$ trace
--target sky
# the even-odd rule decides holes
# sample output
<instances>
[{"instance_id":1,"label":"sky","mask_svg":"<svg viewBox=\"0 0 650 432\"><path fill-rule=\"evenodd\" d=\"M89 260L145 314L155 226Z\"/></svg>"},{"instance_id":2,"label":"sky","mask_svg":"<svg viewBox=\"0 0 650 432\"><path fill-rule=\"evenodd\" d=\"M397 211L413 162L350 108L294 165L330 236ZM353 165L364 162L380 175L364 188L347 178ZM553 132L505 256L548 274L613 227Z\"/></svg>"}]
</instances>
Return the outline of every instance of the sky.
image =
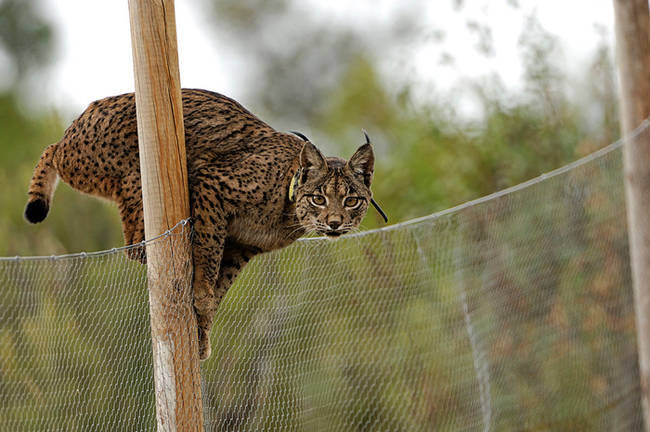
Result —
<instances>
[{"instance_id":1,"label":"sky","mask_svg":"<svg viewBox=\"0 0 650 432\"><path fill-rule=\"evenodd\" d=\"M465 0L462 13L455 12L452 0L420 2L426 5L421 12L432 23L431 32L423 32L424 36L385 58L380 66L386 76L406 73L417 78L424 89L428 84L443 90L450 90L471 78L491 73L497 73L506 84L516 89L522 73L519 57L518 37L525 24L524 16L535 11L543 27L562 40L564 60L568 71L586 61L603 35L596 28L604 29L606 38L613 44L613 9L611 0L518 0L519 10L509 7L506 0ZM134 85L127 1L45 0L44 4L57 26L59 41L57 60L42 86L49 105L74 117L92 101L107 96L133 91ZM246 84L240 79L239 68L246 67L222 46L200 8L200 1L175 1L181 82L182 87L206 88L237 98ZM319 1L306 0L305 7L311 7L335 20L347 20L360 25L391 19L406 2L398 0ZM468 30L466 22L473 19L486 22L492 27L495 51L491 57L479 56L474 48L478 41L477 36ZM441 29L447 34L442 43L431 36ZM441 62L445 54L452 54L455 59L452 65Z\"/></svg>"}]
</instances>

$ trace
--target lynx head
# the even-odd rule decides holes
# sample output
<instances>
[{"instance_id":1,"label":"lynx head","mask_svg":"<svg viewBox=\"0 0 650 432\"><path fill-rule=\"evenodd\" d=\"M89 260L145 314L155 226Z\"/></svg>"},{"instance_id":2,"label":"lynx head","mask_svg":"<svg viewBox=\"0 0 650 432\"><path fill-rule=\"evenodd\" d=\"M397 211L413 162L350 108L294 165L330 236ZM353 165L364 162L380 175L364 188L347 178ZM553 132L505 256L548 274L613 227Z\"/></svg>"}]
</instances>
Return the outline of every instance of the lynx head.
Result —
<instances>
[{"instance_id":1,"label":"lynx head","mask_svg":"<svg viewBox=\"0 0 650 432\"><path fill-rule=\"evenodd\" d=\"M335 157L324 157L318 149L303 136L299 135L305 142L300 155L300 168L293 181L291 195L295 202L297 219L307 232L316 232L333 239L358 227L372 201L370 187L374 169L374 154L366 133L366 143L359 147L349 161Z\"/></svg>"}]
</instances>

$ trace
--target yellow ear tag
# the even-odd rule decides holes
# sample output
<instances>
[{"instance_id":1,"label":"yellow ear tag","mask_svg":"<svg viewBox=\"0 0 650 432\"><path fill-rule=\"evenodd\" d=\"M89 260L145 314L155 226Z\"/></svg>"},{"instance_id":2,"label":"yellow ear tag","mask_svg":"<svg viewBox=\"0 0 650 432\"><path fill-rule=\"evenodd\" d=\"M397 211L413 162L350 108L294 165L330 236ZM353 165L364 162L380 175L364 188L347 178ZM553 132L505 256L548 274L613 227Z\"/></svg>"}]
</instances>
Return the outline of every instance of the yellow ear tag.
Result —
<instances>
[{"instance_id":1,"label":"yellow ear tag","mask_svg":"<svg viewBox=\"0 0 650 432\"><path fill-rule=\"evenodd\" d=\"M294 175L291 181L289 189L289 198L290 202L294 202L295 200L295 189L298 185L299 179L301 172L301 170L298 170Z\"/></svg>"}]
</instances>

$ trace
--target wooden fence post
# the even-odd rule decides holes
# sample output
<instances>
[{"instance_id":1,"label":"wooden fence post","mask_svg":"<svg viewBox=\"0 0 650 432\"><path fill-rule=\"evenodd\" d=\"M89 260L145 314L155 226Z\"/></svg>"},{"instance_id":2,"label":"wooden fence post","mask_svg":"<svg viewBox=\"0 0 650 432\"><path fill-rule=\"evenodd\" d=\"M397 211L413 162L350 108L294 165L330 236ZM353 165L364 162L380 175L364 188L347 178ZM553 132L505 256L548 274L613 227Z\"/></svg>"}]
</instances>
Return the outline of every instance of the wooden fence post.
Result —
<instances>
[{"instance_id":1,"label":"wooden fence post","mask_svg":"<svg viewBox=\"0 0 650 432\"><path fill-rule=\"evenodd\" d=\"M622 128L624 136L628 137L623 148L626 197L627 201L628 228L635 303L643 411L646 431L650 432L650 224L650 131L645 130L635 136L629 134L650 115L650 16L648 0L614 0L616 28L617 60L619 74Z\"/></svg>"},{"instance_id":2,"label":"wooden fence post","mask_svg":"<svg viewBox=\"0 0 650 432\"><path fill-rule=\"evenodd\" d=\"M174 0L128 0L129 7L135 78L139 150L146 238L150 239L166 231L190 215L182 104L177 49L174 7ZM185 227L183 234L147 246L147 261L158 431L203 431L203 421L196 319L192 305L191 282L191 254L189 229Z\"/></svg>"}]
</instances>

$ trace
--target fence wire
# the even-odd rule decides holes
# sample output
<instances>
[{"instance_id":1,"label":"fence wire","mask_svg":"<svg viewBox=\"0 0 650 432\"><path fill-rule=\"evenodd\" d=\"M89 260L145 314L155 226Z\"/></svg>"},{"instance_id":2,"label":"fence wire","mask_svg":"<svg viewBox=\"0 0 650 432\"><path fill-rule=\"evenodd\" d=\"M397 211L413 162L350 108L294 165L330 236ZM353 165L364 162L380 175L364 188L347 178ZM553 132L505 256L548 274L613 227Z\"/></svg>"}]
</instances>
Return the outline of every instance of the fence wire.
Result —
<instances>
[{"instance_id":1,"label":"fence wire","mask_svg":"<svg viewBox=\"0 0 650 432\"><path fill-rule=\"evenodd\" d=\"M641 431L642 427L634 310L629 263L620 142L584 160L525 185L461 207L393 227L348 236L335 241L304 239L285 249L257 257L246 268L220 307L212 334L212 355L202 366L205 429L211 431ZM150 431L156 427L146 268L126 258L123 249L100 253L48 258L0 259L0 430L107 430ZM155 241L172 242L176 232Z\"/></svg>"}]
</instances>

